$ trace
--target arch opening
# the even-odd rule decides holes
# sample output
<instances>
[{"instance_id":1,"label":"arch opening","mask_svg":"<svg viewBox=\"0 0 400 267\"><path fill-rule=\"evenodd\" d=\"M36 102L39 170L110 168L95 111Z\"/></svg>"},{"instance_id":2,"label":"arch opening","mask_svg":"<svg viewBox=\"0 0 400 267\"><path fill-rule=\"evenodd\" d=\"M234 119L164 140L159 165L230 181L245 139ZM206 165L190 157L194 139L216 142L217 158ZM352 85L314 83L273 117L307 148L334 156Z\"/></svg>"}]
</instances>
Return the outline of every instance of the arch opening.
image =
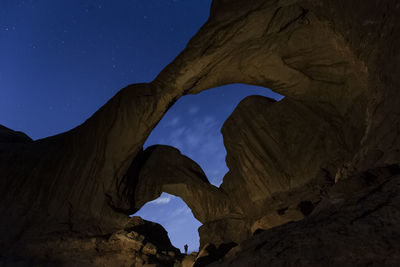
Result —
<instances>
[{"instance_id":1,"label":"arch opening","mask_svg":"<svg viewBox=\"0 0 400 267\"><path fill-rule=\"evenodd\" d=\"M172 244L183 252L184 252L184 245L188 244L188 253L198 250L199 244L199 235L196 229L202 225L193 215L191 210L181 198L166 193L162 193L158 198L145 204L139 211L134 214L134 216L140 216L141 218L161 224L167 231Z\"/></svg>"},{"instance_id":2,"label":"arch opening","mask_svg":"<svg viewBox=\"0 0 400 267\"><path fill-rule=\"evenodd\" d=\"M201 166L212 185L218 186L222 183L222 179L227 170L225 162L225 157L226 153L221 132L221 129L224 123L234 110L238 103L246 97L252 95L259 95L272 98L278 101L285 97L267 88L257 86L242 84L230 84L207 90L195 95L186 95L182 97L171 107L151 133L144 145L144 149L152 145L160 144L172 146L180 150L182 154L189 157Z\"/></svg>"},{"instance_id":3,"label":"arch opening","mask_svg":"<svg viewBox=\"0 0 400 267\"><path fill-rule=\"evenodd\" d=\"M153 130L144 145L144 149L152 145L168 145L179 149L182 154L188 157L200 165L212 185L219 187L228 169L225 162L226 151L223 142L221 131L222 126L240 101L249 95L259 95L272 98L278 101L284 97L266 88L241 84L231 84L204 91L195 95L186 95L182 97L172 106ZM190 252L199 250L199 238L198 229L201 225L185 202L180 198L163 192L158 198L145 204L134 216L139 216L144 219L159 223L166 229L173 245L183 252L184 245L188 244Z\"/></svg>"}]
</instances>

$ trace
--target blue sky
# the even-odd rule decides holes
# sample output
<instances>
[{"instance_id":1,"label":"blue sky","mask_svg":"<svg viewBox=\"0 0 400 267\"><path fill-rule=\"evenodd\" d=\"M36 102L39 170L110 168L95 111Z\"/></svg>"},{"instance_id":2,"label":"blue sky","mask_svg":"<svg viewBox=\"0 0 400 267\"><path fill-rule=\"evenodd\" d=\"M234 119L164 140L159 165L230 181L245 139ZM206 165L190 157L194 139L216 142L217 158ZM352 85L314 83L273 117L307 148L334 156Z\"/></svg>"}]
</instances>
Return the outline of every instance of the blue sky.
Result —
<instances>
[{"instance_id":1,"label":"blue sky","mask_svg":"<svg viewBox=\"0 0 400 267\"><path fill-rule=\"evenodd\" d=\"M153 131L146 142L145 147L155 144L164 144L176 147L184 154L197 162L203 169L211 183L217 186L221 185L224 174L228 171L225 161L226 152L220 131L223 124L239 102L246 96L257 94L272 97L278 100L282 97L265 88L237 84L233 84L208 90L196 95L188 95L181 98L167 113ZM183 201L177 197L163 193L160 198L147 204L136 214L146 219L159 222L166 228L173 244L183 250L183 246L187 243L190 250L197 250L199 243L197 228L201 225L194 217Z\"/></svg>"},{"instance_id":2,"label":"blue sky","mask_svg":"<svg viewBox=\"0 0 400 267\"><path fill-rule=\"evenodd\" d=\"M184 49L187 42L207 19L211 0L120 0L116 1L96 0L55 1L51 0L0 0L0 124L26 133L34 139L50 136L70 129L82 123L120 89L131 83L149 82ZM225 155L220 128L239 101L247 95L258 94L280 98L267 89L236 84L222 87L181 98L168 112L152 133L145 145L164 144L175 146L195 161L203 168L211 183L219 186L226 171ZM187 242L190 251L198 248L197 228L201 225L180 198L164 194L160 198L145 205L136 215L162 224L167 230L173 244L182 250Z\"/></svg>"}]
</instances>

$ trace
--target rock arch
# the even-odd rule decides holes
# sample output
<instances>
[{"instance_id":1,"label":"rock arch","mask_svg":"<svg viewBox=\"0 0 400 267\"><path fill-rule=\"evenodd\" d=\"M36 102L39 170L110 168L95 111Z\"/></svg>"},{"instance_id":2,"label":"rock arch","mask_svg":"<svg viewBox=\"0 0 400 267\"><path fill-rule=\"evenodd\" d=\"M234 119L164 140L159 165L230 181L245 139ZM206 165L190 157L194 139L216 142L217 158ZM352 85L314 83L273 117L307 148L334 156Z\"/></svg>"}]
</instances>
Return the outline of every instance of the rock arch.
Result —
<instances>
[{"instance_id":1,"label":"rock arch","mask_svg":"<svg viewBox=\"0 0 400 267\"><path fill-rule=\"evenodd\" d=\"M318 202L332 182L345 179L374 168L397 165L399 161L398 121L399 117L398 77L399 7L396 1L355 1L261 0L241 1L214 0L209 20L190 41L186 49L149 84L134 84L123 89L83 124L66 133L36 141L18 139L14 132L7 131L8 137L1 140L0 168L2 175L0 183L0 213L9 215L0 224L2 238L0 250L10 254L37 256L26 247L66 233L79 233L87 236L102 235L125 228L130 222L125 212L136 205L132 200L138 180L128 178L127 171L139 156L145 139L169 107L182 95L195 93L228 83L243 83L268 87L285 96L284 100L275 104L265 99L251 98L244 100L224 126L231 170L225 178L221 189L224 193L216 193L200 177L194 178L210 196L225 199L225 194L229 196L228 212L237 211L246 213L246 221L238 220L248 231L258 223L271 222L277 215L267 212L276 208L279 223L297 218L296 204L305 200L302 194L307 193L307 201ZM215 233L222 223L226 229L236 229L235 223L226 219L209 222L203 229L204 233ZM177 153L165 148L156 148L157 153ZM255 113L259 115L254 121L247 118ZM235 191L244 180L244 190ZM192 202L193 210L204 208ZM203 217L199 211L197 215L207 221L211 214ZM223 233L221 238L233 239L229 234ZM176 188L164 187L172 192ZM259 131L267 134L261 138Z\"/></svg>"},{"instance_id":2,"label":"rock arch","mask_svg":"<svg viewBox=\"0 0 400 267\"><path fill-rule=\"evenodd\" d=\"M133 163L131 166L141 166L137 176L131 176L126 179L137 179L137 183L135 187L134 198L132 203L134 210L138 210L146 203L157 198L163 192L177 196L182 198L192 211L195 218L203 223L219 217L235 214L244 216L242 212L229 205L227 195L216 187L210 184L201 167L189 158L183 155L176 149L172 147L163 145L156 145L147 148L142 154L146 159L141 165ZM218 203L221 205L214 205Z\"/></svg>"}]
</instances>

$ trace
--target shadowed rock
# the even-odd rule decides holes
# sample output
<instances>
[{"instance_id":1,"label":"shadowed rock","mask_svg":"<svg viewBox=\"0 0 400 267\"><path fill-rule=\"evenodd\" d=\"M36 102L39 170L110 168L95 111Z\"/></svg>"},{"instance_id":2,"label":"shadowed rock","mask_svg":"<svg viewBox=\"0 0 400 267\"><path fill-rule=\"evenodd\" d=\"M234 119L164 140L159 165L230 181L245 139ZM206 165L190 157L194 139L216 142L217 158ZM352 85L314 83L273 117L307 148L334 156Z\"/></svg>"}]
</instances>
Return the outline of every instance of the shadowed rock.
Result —
<instances>
[{"instance_id":1,"label":"shadowed rock","mask_svg":"<svg viewBox=\"0 0 400 267\"><path fill-rule=\"evenodd\" d=\"M397 266L400 261L400 229L398 225L400 218L400 198L398 193L400 189L400 176L395 176L378 185L370 187L346 200L333 204L319 213L314 215L303 221L290 223L265 231L251 238L229 252L222 262L215 263L207 266Z\"/></svg>"},{"instance_id":2,"label":"shadowed rock","mask_svg":"<svg viewBox=\"0 0 400 267\"><path fill-rule=\"evenodd\" d=\"M0 126L0 143L18 143L31 142L32 140L31 138L24 133L20 132L14 131L8 128L1 125Z\"/></svg>"},{"instance_id":3,"label":"shadowed rock","mask_svg":"<svg viewBox=\"0 0 400 267\"><path fill-rule=\"evenodd\" d=\"M224 257L233 247L237 246L237 244L233 242L229 242L231 243L227 243L221 244L218 248L213 244L206 244L199 253L193 265L193 267L201 267L209 265L209 264L218 260Z\"/></svg>"},{"instance_id":4,"label":"shadowed rock","mask_svg":"<svg viewBox=\"0 0 400 267\"><path fill-rule=\"evenodd\" d=\"M231 216L243 217L243 212L231 205L227 195L216 187L210 184L202 169L193 161L187 157L180 154L179 150L172 147L157 145L146 149L143 153L151 153L147 158L145 164L141 167L134 195L135 209L139 209L144 204L159 197L162 192L164 192L181 197L187 204L192 211L195 217L201 222L205 222Z\"/></svg>"},{"instance_id":5,"label":"shadowed rock","mask_svg":"<svg viewBox=\"0 0 400 267\"><path fill-rule=\"evenodd\" d=\"M83 266L144 266L154 264L158 266L172 266L181 259L180 251L171 245L170 241L166 232L161 225L151 222L143 220L138 217L134 217L129 220L128 227L106 235L94 235L90 236L80 233L59 234L41 239L36 238L32 240L17 254L1 259L2 266Z\"/></svg>"}]
</instances>

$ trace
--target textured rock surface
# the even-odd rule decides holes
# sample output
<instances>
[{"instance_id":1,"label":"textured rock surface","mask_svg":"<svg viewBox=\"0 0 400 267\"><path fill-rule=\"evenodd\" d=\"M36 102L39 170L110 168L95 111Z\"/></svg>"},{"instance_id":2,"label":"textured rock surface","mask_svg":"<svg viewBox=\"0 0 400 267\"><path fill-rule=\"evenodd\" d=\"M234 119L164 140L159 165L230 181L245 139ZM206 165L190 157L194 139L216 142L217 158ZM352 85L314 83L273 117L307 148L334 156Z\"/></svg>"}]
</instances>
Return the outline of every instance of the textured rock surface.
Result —
<instances>
[{"instance_id":1,"label":"textured rock surface","mask_svg":"<svg viewBox=\"0 0 400 267\"><path fill-rule=\"evenodd\" d=\"M228 251L230 251L233 247L237 246L237 244L233 242L230 243L222 244L217 248L214 244L205 244L199 253L193 265L193 267L201 267L206 266L213 262L217 261L226 255Z\"/></svg>"},{"instance_id":2,"label":"textured rock surface","mask_svg":"<svg viewBox=\"0 0 400 267\"><path fill-rule=\"evenodd\" d=\"M400 228L398 224L400 217L400 175L392 177L378 185L370 187L348 199L340 201L317 213L302 221L289 223L260 233L233 249L227 254L222 262L215 263L208 266L398 266L400 259Z\"/></svg>"},{"instance_id":3,"label":"textured rock surface","mask_svg":"<svg viewBox=\"0 0 400 267\"><path fill-rule=\"evenodd\" d=\"M229 216L244 216L242 211L240 211L233 206L224 192L216 187L210 184L203 171L197 164L187 157L180 154L179 150L171 147L158 145L147 148L143 153L146 158L146 160L140 169L138 177L129 177L138 180L135 187L134 200L135 210L139 209L142 205L158 197L164 192L181 197L188 205L197 219L201 222L205 222L222 218ZM138 166L139 164L134 165L132 166Z\"/></svg>"},{"instance_id":4,"label":"textured rock surface","mask_svg":"<svg viewBox=\"0 0 400 267\"><path fill-rule=\"evenodd\" d=\"M113 266L117 267L122 266L172 266L181 260L180 251L171 245L166 231L159 225L155 223L143 220L139 217L134 217L130 219L127 228L105 235L98 236L94 235L91 236L78 233L62 235L56 235L52 238L36 239L30 242L16 254L0 260L4 266L53 266L57 265L68 266Z\"/></svg>"},{"instance_id":5,"label":"textured rock surface","mask_svg":"<svg viewBox=\"0 0 400 267\"><path fill-rule=\"evenodd\" d=\"M132 195L131 202L124 205L116 205L129 207L126 212L133 213L146 203L159 197L162 192L164 192L181 197L187 204L193 212L194 217L204 224L199 230L201 238L201 248L208 239L218 245L220 244L243 240L248 237L250 233L246 213L233 201L228 196L224 191L210 184L200 166L184 155L180 154L179 150L169 146L158 145L149 147L144 151L138 154L127 173L126 184L121 186L123 192L119 195ZM134 189L134 192L130 192L129 188Z\"/></svg>"},{"instance_id":6,"label":"textured rock surface","mask_svg":"<svg viewBox=\"0 0 400 267\"><path fill-rule=\"evenodd\" d=\"M193 267L193 265L197 257L197 253L195 252L194 252L190 254L185 256L183 260L182 261L182 267Z\"/></svg>"},{"instance_id":7,"label":"textured rock surface","mask_svg":"<svg viewBox=\"0 0 400 267\"><path fill-rule=\"evenodd\" d=\"M348 199L355 192L367 187L369 182L353 178L364 174L368 181L383 176L372 174L378 170L397 169L400 162L399 119L400 115L399 74L400 4L395 0L378 1L344 0L214 0L208 21L191 40L184 51L150 83L131 85L123 89L82 125L63 134L35 141L4 127L0 128L0 223L0 252L4 258L23 252L36 243L82 235L87 237L109 235L128 228L130 223L128 214L163 191L182 196L204 224L199 230L202 246L208 243L221 244L233 241L239 243L251 236L252 232L311 215L315 207L326 212L337 227L351 231L351 225L332 209L337 206L323 205L326 198ZM244 99L223 127L224 141L228 152L227 161L230 170L219 189L210 186L198 166L172 149L159 147L151 153L142 150L143 143L166 111L179 97L230 83L246 83L270 88L286 97L283 101L275 102L257 96ZM369 242L363 243L355 235L345 243L354 250L336 249L336 258L349 259L358 253L371 254L371 259L378 262L388 255ZM92 259L89 251L102 255L98 250L75 250L65 248L65 255L53 254L61 263L69 256ZM292 229L288 226L304 228L309 219L274 230L281 236ZM310 253L325 255L327 247L317 246L312 237L306 235L313 247ZM360 204L349 202L348 211L362 211L367 198L360 198ZM378 229L374 234L377 244L387 235ZM368 225L381 223L379 217L368 216ZM396 208L383 200L382 208L394 212ZM293 255L300 255L302 246L293 246ZM42 260L40 252L31 253L32 260ZM332 185L346 180L350 182L341 188ZM161 173L156 164L172 169ZM389 225L398 222L398 217L388 218ZM360 225L360 233L366 233L367 226ZM159 184L161 174L167 183ZM328 226L319 221L321 230ZM164 155L170 155L171 160L165 160ZM345 240L333 235L339 242ZM153 247L145 250L152 254ZM261 246L257 253L264 252Z\"/></svg>"}]
</instances>

